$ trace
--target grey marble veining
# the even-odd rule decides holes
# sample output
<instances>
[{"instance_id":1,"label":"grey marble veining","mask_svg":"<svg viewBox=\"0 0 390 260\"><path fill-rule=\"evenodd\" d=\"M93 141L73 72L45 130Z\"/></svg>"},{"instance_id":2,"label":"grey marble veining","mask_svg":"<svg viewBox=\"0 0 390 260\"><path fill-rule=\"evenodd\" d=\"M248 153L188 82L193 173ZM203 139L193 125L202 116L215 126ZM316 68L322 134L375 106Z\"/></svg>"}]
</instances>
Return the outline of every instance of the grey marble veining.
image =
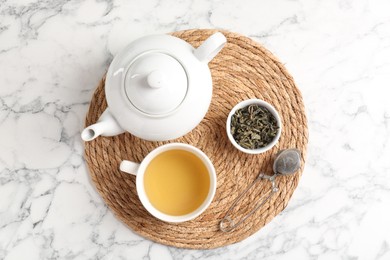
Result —
<instances>
[{"instance_id":1,"label":"grey marble veining","mask_svg":"<svg viewBox=\"0 0 390 260\"><path fill-rule=\"evenodd\" d=\"M147 1L68 1L30 0L14 1L0 0L0 259L257 259L390 259L390 101L390 28L390 1L347 0L329 1L287 0L265 1L246 0L242 1L175 1L171 0ZM156 244L137 235L116 219L97 193L89 179L83 156L83 144L80 138L80 133L93 91L115 54L129 42L146 34L160 33L193 28L221 28L247 35L260 42L278 57L294 77L303 94L308 118L310 135L306 167L300 183L287 208L256 234L237 244L213 250L184 250Z\"/></svg>"}]
</instances>

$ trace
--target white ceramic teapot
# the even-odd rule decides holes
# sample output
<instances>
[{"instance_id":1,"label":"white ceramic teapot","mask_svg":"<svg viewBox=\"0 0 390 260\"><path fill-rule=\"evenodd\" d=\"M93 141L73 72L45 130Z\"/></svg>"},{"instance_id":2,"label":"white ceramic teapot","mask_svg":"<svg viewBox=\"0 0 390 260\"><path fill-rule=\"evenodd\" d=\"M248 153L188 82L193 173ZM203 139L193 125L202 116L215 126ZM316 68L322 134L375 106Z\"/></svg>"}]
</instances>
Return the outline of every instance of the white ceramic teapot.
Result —
<instances>
[{"instance_id":1,"label":"white ceramic teapot","mask_svg":"<svg viewBox=\"0 0 390 260\"><path fill-rule=\"evenodd\" d=\"M115 56L107 73L105 85L105 91L108 107L96 123L84 129L81 136L84 141L91 141L100 135L105 136L117 135L127 131L140 138L152 141L160 141L173 139L184 135L196 127L205 115L210 105L212 94L212 80L210 71L207 64L222 49L226 42L225 36L218 32L211 36L196 49L186 42L178 38L168 35L155 35L143 37L133 42Z\"/></svg>"}]
</instances>

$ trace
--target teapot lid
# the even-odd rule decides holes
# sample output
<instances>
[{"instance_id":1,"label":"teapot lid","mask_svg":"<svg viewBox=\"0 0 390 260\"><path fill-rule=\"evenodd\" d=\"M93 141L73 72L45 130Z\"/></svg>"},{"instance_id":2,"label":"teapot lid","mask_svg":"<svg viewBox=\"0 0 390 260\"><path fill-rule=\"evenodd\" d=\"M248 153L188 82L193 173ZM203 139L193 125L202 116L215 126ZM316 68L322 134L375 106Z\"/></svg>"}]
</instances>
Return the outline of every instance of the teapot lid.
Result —
<instances>
[{"instance_id":1,"label":"teapot lid","mask_svg":"<svg viewBox=\"0 0 390 260\"><path fill-rule=\"evenodd\" d=\"M187 75L185 70L179 61L170 55L163 52L153 51L148 51L137 56L128 67L125 73L124 88L126 96L135 108L144 113L153 116L163 116L168 114L178 108L185 98L188 88L188 82Z\"/></svg>"}]
</instances>

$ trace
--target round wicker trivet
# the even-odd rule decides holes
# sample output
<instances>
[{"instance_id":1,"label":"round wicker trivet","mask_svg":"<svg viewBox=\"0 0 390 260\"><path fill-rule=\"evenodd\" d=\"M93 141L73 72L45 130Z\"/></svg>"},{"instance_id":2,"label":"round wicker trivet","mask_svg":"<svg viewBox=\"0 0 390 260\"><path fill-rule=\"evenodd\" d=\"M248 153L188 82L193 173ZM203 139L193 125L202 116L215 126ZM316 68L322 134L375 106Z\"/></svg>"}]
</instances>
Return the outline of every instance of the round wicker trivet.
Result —
<instances>
[{"instance_id":1,"label":"round wicker trivet","mask_svg":"<svg viewBox=\"0 0 390 260\"><path fill-rule=\"evenodd\" d=\"M85 144L85 154L91 177L98 191L115 215L137 233L149 239L164 244L183 248L206 249L228 245L245 239L260 229L285 208L297 185L303 170L308 136L307 124L302 97L292 78L280 62L268 51L253 40L231 32L222 31L227 38L228 42L221 52L209 64L213 80L213 97L208 113L199 125L184 137L170 141L188 143L201 149L209 156L215 167L218 178L216 195L210 207L195 220L178 224L165 223L153 217L143 208L136 194L135 177L119 171L119 163L123 158L139 162L153 149L168 142L148 142L135 137L128 133L113 137L100 137ZM226 118L231 108L239 102L251 98L260 98L274 105L281 116L283 125L281 138L274 148L261 155L247 155L234 148L227 138L225 127ZM297 148L301 150L303 159L302 167L295 175L278 177L277 182L279 190L272 198L243 224L231 232L225 233L219 231L219 223L234 200L246 187L252 183L261 171L271 175L274 156L280 149ZM255 205L261 195L266 193L271 186L264 181L257 183L241 201L241 208L234 210L233 217L238 219L248 213ZM94 94L86 120L86 126L95 123L106 107L103 78ZM173 33L173 35L183 39L196 47L216 30L189 30Z\"/></svg>"}]
</instances>

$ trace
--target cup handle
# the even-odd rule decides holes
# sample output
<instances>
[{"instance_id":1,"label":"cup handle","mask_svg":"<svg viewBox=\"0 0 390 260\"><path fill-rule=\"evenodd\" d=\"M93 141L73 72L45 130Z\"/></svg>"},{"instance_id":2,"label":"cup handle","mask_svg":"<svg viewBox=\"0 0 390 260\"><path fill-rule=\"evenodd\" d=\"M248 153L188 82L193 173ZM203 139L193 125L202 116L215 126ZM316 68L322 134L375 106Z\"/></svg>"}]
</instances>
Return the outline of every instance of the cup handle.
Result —
<instances>
[{"instance_id":1,"label":"cup handle","mask_svg":"<svg viewBox=\"0 0 390 260\"><path fill-rule=\"evenodd\" d=\"M124 160L120 163L120 167L119 167L121 171L134 175L136 175L138 171L140 164L126 160Z\"/></svg>"},{"instance_id":2,"label":"cup handle","mask_svg":"<svg viewBox=\"0 0 390 260\"><path fill-rule=\"evenodd\" d=\"M213 59L220 51L224 46L226 43L226 38L222 33L218 32L212 35L207 39L196 49L195 48L194 54L200 62L204 62L207 63Z\"/></svg>"}]
</instances>

